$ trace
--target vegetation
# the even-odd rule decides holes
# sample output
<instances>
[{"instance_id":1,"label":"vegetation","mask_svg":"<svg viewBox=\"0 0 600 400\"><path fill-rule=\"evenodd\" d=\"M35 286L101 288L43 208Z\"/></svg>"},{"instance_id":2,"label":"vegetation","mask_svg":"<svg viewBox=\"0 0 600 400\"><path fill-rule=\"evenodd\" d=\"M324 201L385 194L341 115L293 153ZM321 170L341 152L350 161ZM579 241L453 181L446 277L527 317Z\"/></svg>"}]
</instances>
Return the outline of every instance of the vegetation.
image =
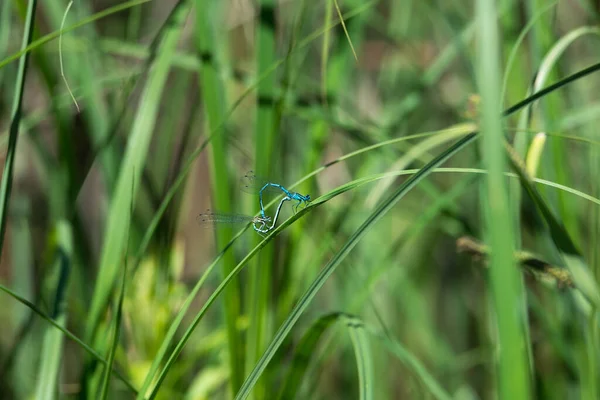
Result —
<instances>
[{"instance_id":1,"label":"vegetation","mask_svg":"<svg viewBox=\"0 0 600 400\"><path fill-rule=\"evenodd\" d=\"M596 124L600 111L597 95L600 8L592 1L307 1L119 1L15 0L0 2L0 130L4 164L0 189L0 393L2 398L201 399L359 398L364 399L599 398L600 214L600 152ZM283 204L275 228L263 237L251 225L203 227L195 218L206 211L259 216L258 196L240 190L240 179L249 169L312 199L294 214L294 200ZM266 214L274 216L282 196L267 194Z\"/></svg>"}]
</instances>

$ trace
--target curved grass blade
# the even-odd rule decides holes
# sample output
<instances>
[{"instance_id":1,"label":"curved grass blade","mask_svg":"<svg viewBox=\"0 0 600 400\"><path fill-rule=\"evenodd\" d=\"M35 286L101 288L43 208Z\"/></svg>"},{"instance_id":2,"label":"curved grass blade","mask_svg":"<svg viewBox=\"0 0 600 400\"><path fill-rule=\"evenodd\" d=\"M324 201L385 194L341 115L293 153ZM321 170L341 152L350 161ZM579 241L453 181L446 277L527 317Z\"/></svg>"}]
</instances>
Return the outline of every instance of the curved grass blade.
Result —
<instances>
[{"instance_id":1,"label":"curved grass blade","mask_svg":"<svg viewBox=\"0 0 600 400\"><path fill-rule=\"evenodd\" d=\"M334 324L340 320L345 322L349 332L354 348L356 356L359 378L360 398L365 399L372 398L373 378L373 372L372 359L365 334L366 334L362 321L356 317L342 312L335 312L318 318L306 332L298 345L291 363L290 369L287 377L284 382L282 390L278 398L281 400L294 399L298 393L303 378L306 372L311 356L315 351L319 341L324 333Z\"/></svg>"},{"instance_id":2,"label":"curved grass blade","mask_svg":"<svg viewBox=\"0 0 600 400\"><path fill-rule=\"evenodd\" d=\"M386 335L376 332L371 329L366 329L369 333L379 339L386 348L403 363L415 373L436 399L441 400L451 400L452 396L446 392L435 378L431 374L423 363L414 355L410 352L400 343L396 340Z\"/></svg>"},{"instance_id":3,"label":"curved grass blade","mask_svg":"<svg viewBox=\"0 0 600 400\"><path fill-rule=\"evenodd\" d=\"M342 248L327 264L296 305L276 334L265 352L242 386L235 399L246 399L258 379L285 338L314 297L329 277L374 224L380 219L403 197L411 190L434 169L475 140L476 134L472 133L459 141L436 157L418 172L405 181L390 197L381 204L377 208L365 222L359 227Z\"/></svg>"},{"instance_id":4,"label":"curved grass blade","mask_svg":"<svg viewBox=\"0 0 600 400\"><path fill-rule=\"evenodd\" d=\"M361 320L356 317L348 315L344 315L345 322L349 330L350 337L354 347L358 370L360 399L363 400L368 400L373 398L374 374L373 370L372 357L365 329Z\"/></svg>"},{"instance_id":5,"label":"curved grass blade","mask_svg":"<svg viewBox=\"0 0 600 400\"><path fill-rule=\"evenodd\" d=\"M316 320L312 325L305 333L297 346L290 364L290 368L286 377L283 382L281 391L278 398L280 400L294 399L298 393L303 378L309 365L309 361L311 360L311 356L315 351L322 336L332 325L336 323L343 314L339 312L329 314L325 315Z\"/></svg>"}]
</instances>

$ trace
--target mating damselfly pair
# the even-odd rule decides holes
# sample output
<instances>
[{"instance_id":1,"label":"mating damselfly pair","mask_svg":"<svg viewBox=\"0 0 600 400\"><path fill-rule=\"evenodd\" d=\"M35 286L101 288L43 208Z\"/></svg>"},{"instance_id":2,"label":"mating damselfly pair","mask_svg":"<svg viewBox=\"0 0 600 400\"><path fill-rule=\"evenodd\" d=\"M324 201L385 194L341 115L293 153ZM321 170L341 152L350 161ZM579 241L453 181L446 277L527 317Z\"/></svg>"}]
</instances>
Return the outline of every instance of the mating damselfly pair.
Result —
<instances>
[{"instance_id":1,"label":"mating damselfly pair","mask_svg":"<svg viewBox=\"0 0 600 400\"><path fill-rule=\"evenodd\" d=\"M253 217L247 215L241 214L221 213L208 210L198 215L196 219L200 225L229 224L252 224L254 230L259 234L264 235L274 228L284 202L293 200L297 203L292 207L295 213L300 206L307 206L311 199L309 195L303 195L299 193L288 190L283 185L272 182L266 179L257 177L252 171L249 171L242 177L240 186L241 190L253 194L258 193L259 197L260 215ZM268 192L283 193L284 197L280 201L273 218L267 215L264 209L263 200L263 192Z\"/></svg>"}]
</instances>

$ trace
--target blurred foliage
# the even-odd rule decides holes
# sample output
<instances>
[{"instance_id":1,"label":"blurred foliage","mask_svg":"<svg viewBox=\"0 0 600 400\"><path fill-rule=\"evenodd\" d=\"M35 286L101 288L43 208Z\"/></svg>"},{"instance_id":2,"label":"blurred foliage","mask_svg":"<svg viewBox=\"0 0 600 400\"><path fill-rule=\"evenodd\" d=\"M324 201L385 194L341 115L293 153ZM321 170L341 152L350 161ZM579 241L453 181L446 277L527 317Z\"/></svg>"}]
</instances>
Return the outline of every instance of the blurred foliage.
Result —
<instances>
[{"instance_id":1,"label":"blurred foliage","mask_svg":"<svg viewBox=\"0 0 600 400\"><path fill-rule=\"evenodd\" d=\"M595 126L600 114L597 44L599 40L599 5L590 1L404 1L376 0L224 1L8 0L0 2L0 143L4 164L0 193L0 324L0 398L212 399L217 398L519 398L598 398L600 239L600 140ZM258 197L241 191L239 179L250 169L294 191L311 195L312 203L297 214L285 203L275 228L265 239L248 227L200 226L194 217L207 210L258 216ZM269 193L265 212L272 216L281 197Z\"/></svg>"}]
</instances>

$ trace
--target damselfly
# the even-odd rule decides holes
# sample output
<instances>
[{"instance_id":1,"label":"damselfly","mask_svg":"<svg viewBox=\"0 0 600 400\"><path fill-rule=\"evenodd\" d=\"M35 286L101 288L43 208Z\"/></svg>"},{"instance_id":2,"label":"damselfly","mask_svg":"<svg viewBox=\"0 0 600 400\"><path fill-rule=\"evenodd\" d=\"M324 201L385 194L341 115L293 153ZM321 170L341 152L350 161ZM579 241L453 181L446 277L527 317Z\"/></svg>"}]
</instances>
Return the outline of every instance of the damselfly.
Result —
<instances>
[{"instance_id":1,"label":"damselfly","mask_svg":"<svg viewBox=\"0 0 600 400\"><path fill-rule=\"evenodd\" d=\"M247 224L252 223L253 228L255 231L263 236L274 228L280 213L281 208L284 202L290 200L287 196L280 201L273 219L268 216L256 216L252 217L244 214L224 213L214 212L208 209L196 217L196 221L202 226L209 226L219 224L228 224L232 225L241 224Z\"/></svg>"},{"instance_id":2,"label":"damselfly","mask_svg":"<svg viewBox=\"0 0 600 400\"><path fill-rule=\"evenodd\" d=\"M272 224L271 218L267 216L257 216L253 217L242 214L214 212L208 209L195 218L199 225L207 227L209 226L221 224L236 225L242 225L252 223L253 229L257 232L261 234L267 233L272 228L271 224Z\"/></svg>"},{"instance_id":3,"label":"damselfly","mask_svg":"<svg viewBox=\"0 0 600 400\"><path fill-rule=\"evenodd\" d=\"M283 192L285 196L283 201L286 200L293 200L297 201L293 208L294 212L297 212L298 207L301 205L307 206L311 199L310 195L303 195L297 192L290 191L282 185L272 182L264 178L256 176L253 171L248 171L241 179L241 189L246 192L250 193L254 193L258 192L259 196L259 201L261 209L261 216L266 218L266 214L264 210L263 199L263 192Z\"/></svg>"}]
</instances>

